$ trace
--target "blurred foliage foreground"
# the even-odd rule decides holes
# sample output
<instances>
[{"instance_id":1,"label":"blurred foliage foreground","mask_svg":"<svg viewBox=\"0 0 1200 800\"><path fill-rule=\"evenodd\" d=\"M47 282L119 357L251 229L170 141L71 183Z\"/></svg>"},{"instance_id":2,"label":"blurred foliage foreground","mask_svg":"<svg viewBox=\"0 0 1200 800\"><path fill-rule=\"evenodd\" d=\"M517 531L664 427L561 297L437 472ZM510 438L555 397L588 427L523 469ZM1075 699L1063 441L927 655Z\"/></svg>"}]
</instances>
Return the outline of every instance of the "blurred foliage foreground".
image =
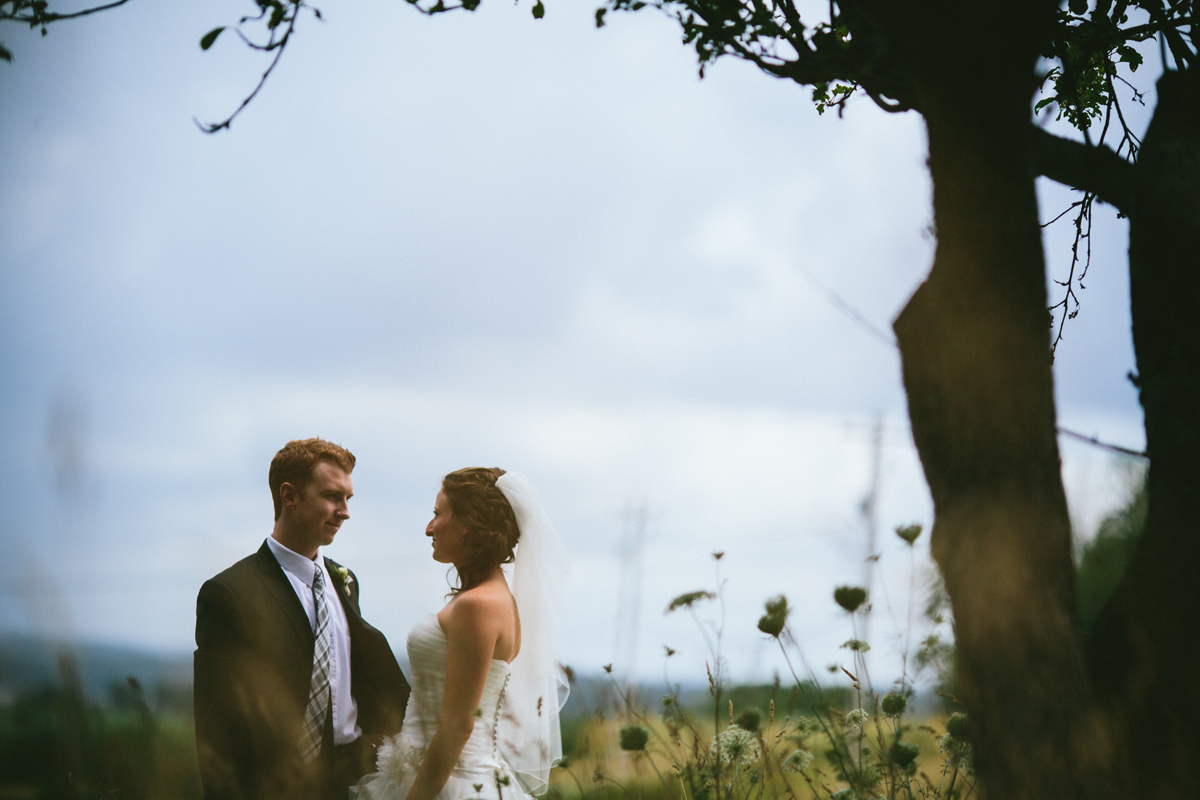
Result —
<instances>
[{"instance_id":1,"label":"blurred foliage foreground","mask_svg":"<svg viewBox=\"0 0 1200 800\"><path fill-rule=\"evenodd\" d=\"M660 708L652 712L614 682L618 699L611 723L599 715L590 728L572 735L575 758L560 767L554 788L561 794L612 798L650 796L673 800L761 800L767 798L830 800L965 800L976 792L970 728L966 715L956 711L943 720L915 719L909 709L916 697L914 682L921 670L933 666L945 686L951 681L952 653L937 630L947 622L938 591L924 613L928 635L913 643L911 618L904 641L901 674L884 693L874 690L865 655L871 648L857 633L871 608L866 587L842 586L834 590L832 599L845 613L850 637L843 645L846 663L827 666L837 681L848 677L851 686L823 685L788 626L791 609L783 595L767 601L757 628L776 642L791 675L788 686L778 679L763 703L739 707L735 700L746 696L727 683L722 641L725 626L720 565L723 553L717 551L715 586L677 596L666 611L690 614L708 648L708 701L701 709L684 703L678 686L662 697ZM913 548L922 528L911 524L895 531L908 546L910 557L910 609L916 601L916 562ZM616 748L631 757L613 759ZM942 692L954 704L953 694Z\"/></svg>"},{"instance_id":2,"label":"blurred foliage foreground","mask_svg":"<svg viewBox=\"0 0 1200 800\"><path fill-rule=\"evenodd\" d=\"M850 685L823 685L787 626L791 609L783 595L768 601L757 628L777 643L791 672L790 688L778 679L772 687L732 687L725 684L721 637L725 619L703 619L697 608L721 608L720 552L713 554L718 566L714 591L700 590L677 596L666 612L689 612L710 649L707 703L688 702L676 687L661 698L661 707L652 711L633 692L613 682L614 701L605 713L564 726L564 751L569 755L554 775L551 791L561 797L587 797L591 800L809 800L966 800L977 797L971 725L954 696L954 651L947 597L936 573L930 584L919 635L910 614L903 636L902 674L889 688L879 691L872 685L865 656L871 645L857 637L862 618L872 610L866 588L842 585L833 592L833 601L846 612L850 638L843 645L849 665L830 664L829 673L850 679ZM1095 538L1076 549L1078 605L1083 625L1090 625L1121 579L1146 521L1145 476L1131 474L1129 501L1102 524ZM945 701L941 713L914 714L915 680L925 669L935 672L934 688ZM916 564L913 547L922 532L919 525L898 527L895 534L910 547L909 609L916 605Z\"/></svg>"},{"instance_id":3,"label":"blurred foliage foreground","mask_svg":"<svg viewBox=\"0 0 1200 800\"><path fill-rule=\"evenodd\" d=\"M108 797L135 800L163 798L202 798L195 752L195 744L191 712L180 698L158 697L159 712L152 711L139 682L134 678L110 688L109 703L101 704L86 698L74 658L65 654L59 657L60 684L25 693L0 709L0 800L35 798L73 800Z\"/></svg>"},{"instance_id":4,"label":"blurred foliage foreground","mask_svg":"<svg viewBox=\"0 0 1200 800\"><path fill-rule=\"evenodd\" d=\"M563 723L564 761L553 774L549 800L809 800L967 800L975 794L970 722L954 700L953 649L946 598L936 577L931 583L917 642L911 617L904 632L903 674L887 690L875 691L865 656L871 646L857 637L860 621L872 610L866 588L838 586L832 600L845 611L851 637L843 644L849 664L825 667L844 683L823 685L786 625L791 609L783 596L768 601L757 628L777 643L791 671L791 682L756 687L727 685L721 642L725 619L703 619L702 608L721 608L720 553L716 553L716 586L678 596L666 611L690 614L710 650L707 692L700 698L670 686L653 711L640 701L637 690L612 681L599 695L580 685L573 699L591 695L595 711L582 714L578 705ZM105 704L88 698L74 657L65 651L58 658L58 684L24 692L0 707L0 800L86 800L108 798L189 800L202 797L196 761L189 686L159 686L152 707L136 677L110 687ZM1090 623L1121 577L1145 520L1145 490L1134 485L1128 504L1105 521L1096 537L1077 551L1079 604L1084 625ZM914 680L925 670L934 671L944 713L913 714ZM895 531L912 548L922 530L914 524ZM911 559L910 609L916 602L916 558Z\"/></svg>"}]
</instances>

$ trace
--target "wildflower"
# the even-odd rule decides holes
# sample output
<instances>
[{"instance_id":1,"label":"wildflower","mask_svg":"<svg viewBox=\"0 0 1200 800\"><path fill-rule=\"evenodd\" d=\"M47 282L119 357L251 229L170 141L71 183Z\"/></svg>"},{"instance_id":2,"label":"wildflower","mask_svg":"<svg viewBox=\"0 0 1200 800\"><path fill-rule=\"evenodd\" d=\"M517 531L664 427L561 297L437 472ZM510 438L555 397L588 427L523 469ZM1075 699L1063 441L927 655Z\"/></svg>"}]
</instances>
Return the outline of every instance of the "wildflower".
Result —
<instances>
[{"instance_id":1,"label":"wildflower","mask_svg":"<svg viewBox=\"0 0 1200 800\"><path fill-rule=\"evenodd\" d=\"M878 784L882 778L882 773L874 764L865 764L852 772L853 778L848 780L854 785L856 785L862 790L870 789Z\"/></svg>"},{"instance_id":2,"label":"wildflower","mask_svg":"<svg viewBox=\"0 0 1200 800\"><path fill-rule=\"evenodd\" d=\"M946 729L948 733L958 740L965 742L970 742L968 719L967 715L961 712L955 712L946 720Z\"/></svg>"},{"instance_id":3,"label":"wildflower","mask_svg":"<svg viewBox=\"0 0 1200 800\"><path fill-rule=\"evenodd\" d=\"M914 764L916 759L920 752L919 746L909 743L900 741L896 741L889 749L888 753L891 760L902 769L906 770L909 766Z\"/></svg>"},{"instance_id":4,"label":"wildflower","mask_svg":"<svg viewBox=\"0 0 1200 800\"><path fill-rule=\"evenodd\" d=\"M894 718L902 715L907 709L907 700L904 695L896 693L889 693L882 698L881 708L885 716Z\"/></svg>"},{"instance_id":5,"label":"wildflower","mask_svg":"<svg viewBox=\"0 0 1200 800\"><path fill-rule=\"evenodd\" d=\"M789 755L781 764L781 768L784 772L792 774L800 774L810 767L814 759L813 754L803 749L798 749Z\"/></svg>"},{"instance_id":6,"label":"wildflower","mask_svg":"<svg viewBox=\"0 0 1200 800\"><path fill-rule=\"evenodd\" d=\"M863 588L859 587L842 586L835 589L834 594L834 599L837 604L850 613L854 613L867 599L867 590Z\"/></svg>"},{"instance_id":7,"label":"wildflower","mask_svg":"<svg viewBox=\"0 0 1200 800\"><path fill-rule=\"evenodd\" d=\"M869 718L868 712L860 708L851 711L846 715L845 724L847 728L856 733L860 733Z\"/></svg>"},{"instance_id":8,"label":"wildflower","mask_svg":"<svg viewBox=\"0 0 1200 800\"><path fill-rule=\"evenodd\" d=\"M896 527L896 534L911 547L922 532L923 528L920 524L911 524Z\"/></svg>"},{"instance_id":9,"label":"wildflower","mask_svg":"<svg viewBox=\"0 0 1200 800\"><path fill-rule=\"evenodd\" d=\"M947 719L946 724L947 733L937 739L938 746L948 763L968 775L973 775L973 750L969 740L969 721L966 714L959 712L955 712Z\"/></svg>"},{"instance_id":10,"label":"wildflower","mask_svg":"<svg viewBox=\"0 0 1200 800\"><path fill-rule=\"evenodd\" d=\"M851 639L842 644L840 648L849 649L855 652L866 652L870 650L870 645L864 641L855 639Z\"/></svg>"},{"instance_id":11,"label":"wildflower","mask_svg":"<svg viewBox=\"0 0 1200 800\"><path fill-rule=\"evenodd\" d=\"M968 775L973 775L973 753L971 745L967 742L959 739L948 733L938 737L937 742L940 751L945 758L947 763Z\"/></svg>"},{"instance_id":12,"label":"wildflower","mask_svg":"<svg viewBox=\"0 0 1200 800\"><path fill-rule=\"evenodd\" d=\"M648 729L638 723L634 725L624 726L619 729L619 745L622 750L633 752L645 750L649 737L649 733Z\"/></svg>"},{"instance_id":13,"label":"wildflower","mask_svg":"<svg viewBox=\"0 0 1200 800\"><path fill-rule=\"evenodd\" d=\"M712 745L721 761L739 767L751 767L761 759L761 747L756 737L748 731L740 727L732 726L714 737Z\"/></svg>"},{"instance_id":14,"label":"wildflower","mask_svg":"<svg viewBox=\"0 0 1200 800\"><path fill-rule=\"evenodd\" d=\"M692 608L693 604L701 600L708 600L713 599L717 596L711 592L701 590L683 594L673 599L667 608L665 613L670 613L682 607Z\"/></svg>"},{"instance_id":15,"label":"wildflower","mask_svg":"<svg viewBox=\"0 0 1200 800\"><path fill-rule=\"evenodd\" d=\"M803 737L811 735L821 729L818 721L806 716L799 716L795 724L795 729L797 734Z\"/></svg>"},{"instance_id":16,"label":"wildflower","mask_svg":"<svg viewBox=\"0 0 1200 800\"><path fill-rule=\"evenodd\" d=\"M773 637L778 637L785 626L790 610L785 596L781 595L765 602L766 613L760 619L757 626L759 630Z\"/></svg>"}]
</instances>

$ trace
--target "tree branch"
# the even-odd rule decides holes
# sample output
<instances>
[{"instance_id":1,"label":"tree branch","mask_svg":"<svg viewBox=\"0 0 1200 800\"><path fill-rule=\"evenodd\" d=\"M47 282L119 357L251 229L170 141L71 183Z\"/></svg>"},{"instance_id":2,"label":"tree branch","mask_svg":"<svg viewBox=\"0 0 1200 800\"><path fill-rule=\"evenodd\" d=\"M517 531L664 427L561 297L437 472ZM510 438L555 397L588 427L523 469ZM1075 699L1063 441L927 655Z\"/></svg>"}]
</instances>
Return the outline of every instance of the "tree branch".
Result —
<instances>
[{"instance_id":1,"label":"tree branch","mask_svg":"<svg viewBox=\"0 0 1200 800\"><path fill-rule=\"evenodd\" d=\"M1136 196L1134 166L1105 146L1091 146L1052 134L1033 125L1034 144L1033 149L1036 173L1055 181L1080 190L1093 193L1102 201L1115 207L1124 214L1128 214Z\"/></svg>"},{"instance_id":2,"label":"tree branch","mask_svg":"<svg viewBox=\"0 0 1200 800\"><path fill-rule=\"evenodd\" d=\"M8 12L0 11L0 21L17 21L27 23L32 27L57 21L78 18L120 6L124 4L129 0L116 0L103 5L63 14L48 11L45 7L35 7L28 13L21 13L21 3L14 3Z\"/></svg>"}]
</instances>

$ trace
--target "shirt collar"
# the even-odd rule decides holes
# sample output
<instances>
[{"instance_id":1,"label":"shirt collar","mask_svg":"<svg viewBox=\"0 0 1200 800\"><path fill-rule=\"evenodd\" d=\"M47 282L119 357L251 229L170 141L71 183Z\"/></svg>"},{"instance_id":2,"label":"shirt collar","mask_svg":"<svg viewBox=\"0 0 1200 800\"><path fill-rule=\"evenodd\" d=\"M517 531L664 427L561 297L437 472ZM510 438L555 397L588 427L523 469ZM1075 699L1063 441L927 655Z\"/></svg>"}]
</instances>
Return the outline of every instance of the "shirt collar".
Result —
<instances>
[{"instance_id":1,"label":"shirt collar","mask_svg":"<svg viewBox=\"0 0 1200 800\"><path fill-rule=\"evenodd\" d=\"M269 536L266 540L269 547L281 567L298 578L307 586L311 588L313 584L315 571L318 567L317 563L291 550Z\"/></svg>"}]
</instances>

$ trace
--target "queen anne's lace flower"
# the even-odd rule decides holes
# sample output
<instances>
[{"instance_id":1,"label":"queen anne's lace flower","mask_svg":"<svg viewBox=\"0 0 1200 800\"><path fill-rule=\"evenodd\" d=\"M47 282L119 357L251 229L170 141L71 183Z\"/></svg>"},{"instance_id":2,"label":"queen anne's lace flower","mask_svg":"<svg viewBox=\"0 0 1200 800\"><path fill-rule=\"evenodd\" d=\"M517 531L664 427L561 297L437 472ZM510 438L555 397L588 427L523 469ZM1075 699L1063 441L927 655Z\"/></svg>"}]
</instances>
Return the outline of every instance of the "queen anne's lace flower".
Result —
<instances>
[{"instance_id":1,"label":"queen anne's lace flower","mask_svg":"<svg viewBox=\"0 0 1200 800\"><path fill-rule=\"evenodd\" d=\"M719 751L721 761L738 767L750 767L755 765L761 760L761 747L756 737L741 727L733 726L715 736L712 745L714 751Z\"/></svg>"},{"instance_id":2,"label":"queen anne's lace flower","mask_svg":"<svg viewBox=\"0 0 1200 800\"><path fill-rule=\"evenodd\" d=\"M793 774L799 774L810 767L814 759L812 753L801 749L797 749L784 760L781 765L781 769L785 772Z\"/></svg>"},{"instance_id":3,"label":"queen anne's lace flower","mask_svg":"<svg viewBox=\"0 0 1200 800\"><path fill-rule=\"evenodd\" d=\"M856 733L862 731L869 717L868 713L864 710L860 708L852 710L848 713L845 719L845 723L847 728Z\"/></svg>"},{"instance_id":4,"label":"queen anne's lace flower","mask_svg":"<svg viewBox=\"0 0 1200 800\"><path fill-rule=\"evenodd\" d=\"M377 771L386 774L397 782L403 781L406 775L413 774L420 768L422 753L413 748L398 735L386 738L377 751L376 767Z\"/></svg>"},{"instance_id":5,"label":"queen anne's lace flower","mask_svg":"<svg viewBox=\"0 0 1200 800\"><path fill-rule=\"evenodd\" d=\"M957 738L948 733L937 738L937 744L947 763L969 776L974 774L973 767L973 752L970 743Z\"/></svg>"},{"instance_id":6,"label":"queen anne's lace flower","mask_svg":"<svg viewBox=\"0 0 1200 800\"><path fill-rule=\"evenodd\" d=\"M904 695L897 693L889 693L883 697L881 704L881 709L886 716L893 718L901 716L907 709L907 700Z\"/></svg>"},{"instance_id":7,"label":"queen anne's lace flower","mask_svg":"<svg viewBox=\"0 0 1200 800\"><path fill-rule=\"evenodd\" d=\"M805 737L811 735L819 731L821 727L818 721L809 717L801 716L796 720L795 729L798 736Z\"/></svg>"}]
</instances>

